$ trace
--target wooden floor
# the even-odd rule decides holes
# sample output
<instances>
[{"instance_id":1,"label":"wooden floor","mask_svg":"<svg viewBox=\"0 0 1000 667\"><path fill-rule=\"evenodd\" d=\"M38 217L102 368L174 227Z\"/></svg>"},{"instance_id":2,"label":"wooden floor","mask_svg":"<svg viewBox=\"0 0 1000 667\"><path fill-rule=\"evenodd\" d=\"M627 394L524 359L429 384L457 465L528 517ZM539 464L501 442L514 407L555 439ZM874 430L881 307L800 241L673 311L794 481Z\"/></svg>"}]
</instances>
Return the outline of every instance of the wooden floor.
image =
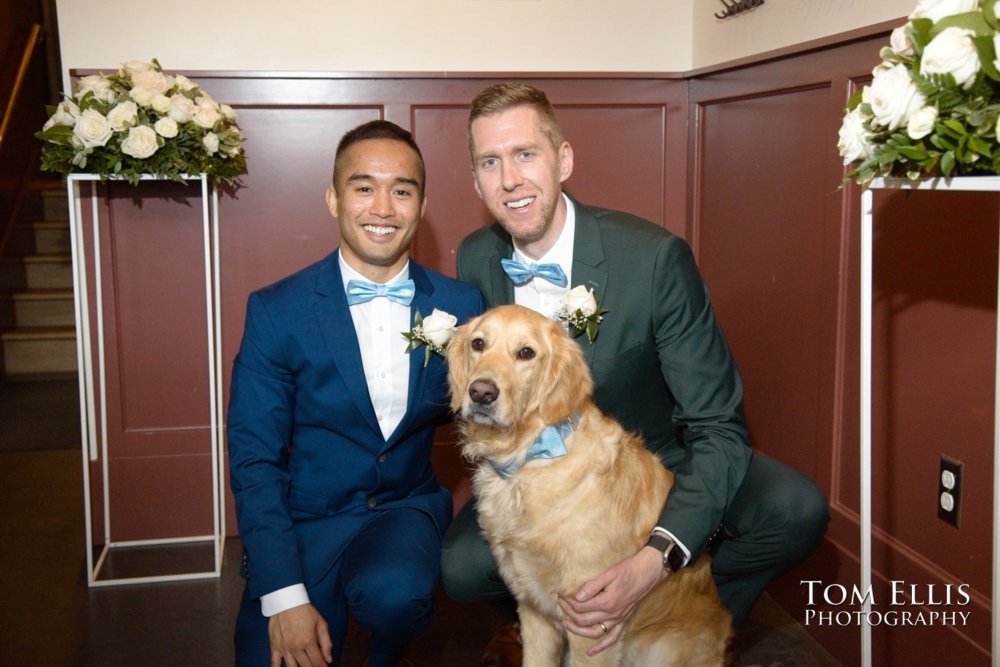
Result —
<instances>
[{"instance_id":1,"label":"wooden floor","mask_svg":"<svg viewBox=\"0 0 1000 667\"><path fill-rule=\"evenodd\" d=\"M222 577L204 581L87 588L78 411L74 380L53 382L0 382L0 537L0 665L127 667L212 667L232 664L232 629L243 585L237 574L241 547L238 539L227 540ZM793 618L765 596L735 641L736 666L838 667L838 663L816 643ZM500 619L490 607L460 605L439 594L435 621L413 649L416 667L473 667ZM356 667L363 657L365 634L352 626L342 665Z\"/></svg>"}]
</instances>

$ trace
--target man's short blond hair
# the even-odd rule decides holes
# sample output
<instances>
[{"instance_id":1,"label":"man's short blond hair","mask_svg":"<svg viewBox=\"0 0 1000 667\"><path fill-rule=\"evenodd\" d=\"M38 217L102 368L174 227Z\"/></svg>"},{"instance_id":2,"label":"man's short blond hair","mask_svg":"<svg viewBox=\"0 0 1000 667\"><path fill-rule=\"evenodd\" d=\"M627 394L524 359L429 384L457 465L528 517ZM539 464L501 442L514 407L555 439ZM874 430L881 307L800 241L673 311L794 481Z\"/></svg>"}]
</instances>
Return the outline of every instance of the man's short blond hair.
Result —
<instances>
[{"instance_id":1,"label":"man's short blond hair","mask_svg":"<svg viewBox=\"0 0 1000 667\"><path fill-rule=\"evenodd\" d=\"M527 84L511 82L505 82L490 86L478 93L471 103L468 126L470 155L474 152L471 129L473 121L481 117L498 114L518 106L528 106L534 108L541 119L543 132L557 151L563 142L563 135L553 107L544 92Z\"/></svg>"}]
</instances>

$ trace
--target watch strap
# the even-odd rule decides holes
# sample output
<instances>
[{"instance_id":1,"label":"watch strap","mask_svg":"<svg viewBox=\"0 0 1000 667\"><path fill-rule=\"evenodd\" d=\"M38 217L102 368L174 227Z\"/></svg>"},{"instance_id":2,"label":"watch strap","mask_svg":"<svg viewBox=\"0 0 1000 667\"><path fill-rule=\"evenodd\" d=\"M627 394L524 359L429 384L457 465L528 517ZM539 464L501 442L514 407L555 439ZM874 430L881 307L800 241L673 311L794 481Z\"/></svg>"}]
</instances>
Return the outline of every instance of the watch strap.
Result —
<instances>
[{"instance_id":1,"label":"watch strap","mask_svg":"<svg viewBox=\"0 0 1000 667\"><path fill-rule=\"evenodd\" d=\"M650 546L661 552L663 567L672 573L676 572L683 566L684 558L683 552L680 549L676 548L676 544L673 540L659 532L653 532L645 545Z\"/></svg>"}]
</instances>

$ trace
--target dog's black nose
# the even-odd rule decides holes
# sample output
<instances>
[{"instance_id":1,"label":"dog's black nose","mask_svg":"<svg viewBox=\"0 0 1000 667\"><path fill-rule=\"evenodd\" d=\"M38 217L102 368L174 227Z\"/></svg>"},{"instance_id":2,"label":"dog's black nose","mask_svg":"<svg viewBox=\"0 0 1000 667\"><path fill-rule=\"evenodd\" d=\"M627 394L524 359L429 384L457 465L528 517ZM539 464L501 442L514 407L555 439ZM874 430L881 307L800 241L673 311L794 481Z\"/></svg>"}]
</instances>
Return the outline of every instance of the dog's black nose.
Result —
<instances>
[{"instance_id":1,"label":"dog's black nose","mask_svg":"<svg viewBox=\"0 0 1000 667\"><path fill-rule=\"evenodd\" d=\"M486 405L493 403L497 398L499 394L499 389L493 381L484 379L477 379L469 386L469 394L474 403Z\"/></svg>"}]
</instances>

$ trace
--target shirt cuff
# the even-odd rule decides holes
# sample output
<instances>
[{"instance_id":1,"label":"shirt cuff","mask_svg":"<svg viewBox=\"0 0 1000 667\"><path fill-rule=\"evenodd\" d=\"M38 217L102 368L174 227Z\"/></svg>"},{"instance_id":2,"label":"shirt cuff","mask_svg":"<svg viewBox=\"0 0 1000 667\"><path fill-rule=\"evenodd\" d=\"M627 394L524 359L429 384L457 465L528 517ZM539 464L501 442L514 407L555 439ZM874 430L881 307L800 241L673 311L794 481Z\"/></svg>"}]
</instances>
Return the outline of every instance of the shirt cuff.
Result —
<instances>
[{"instance_id":1,"label":"shirt cuff","mask_svg":"<svg viewBox=\"0 0 1000 667\"><path fill-rule=\"evenodd\" d=\"M652 532L660 534L671 540L677 548L679 548L684 555L682 566L686 566L690 560L690 552L686 546L680 541L669 531L659 526L653 528Z\"/></svg>"},{"instance_id":2,"label":"shirt cuff","mask_svg":"<svg viewBox=\"0 0 1000 667\"><path fill-rule=\"evenodd\" d=\"M266 594L261 597L261 609L263 616L270 617L287 610L310 602L305 585L300 583L289 586L270 593Z\"/></svg>"}]
</instances>

